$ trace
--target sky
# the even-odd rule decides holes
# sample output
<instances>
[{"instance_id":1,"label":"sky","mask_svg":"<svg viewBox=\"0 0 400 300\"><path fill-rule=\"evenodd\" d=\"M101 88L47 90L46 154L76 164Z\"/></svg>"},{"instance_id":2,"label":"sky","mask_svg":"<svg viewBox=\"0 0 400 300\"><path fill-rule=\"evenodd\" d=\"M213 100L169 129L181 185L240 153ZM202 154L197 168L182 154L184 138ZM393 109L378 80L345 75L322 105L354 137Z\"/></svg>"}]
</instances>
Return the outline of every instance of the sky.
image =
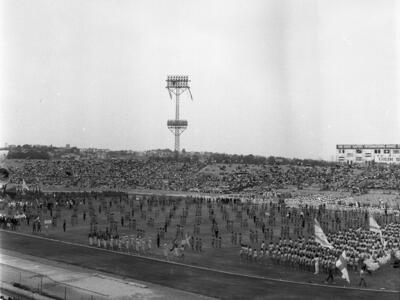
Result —
<instances>
[{"instance_id":1,"label":"sky","mask_svg":"<svg viewBox=\"0 0 400 300\"><path fill-rule=\"evenodd\" d=\"M181 135L181 148L188 150L332 160L336 144L379 143L400 143L400 3L395 0L219 0L150 0L124 1L96 0L88 1L66 0L2 0L0 4L0 144L37 144L118 149L144 150L174 147L174 138L166 125L167 119L174 119L175 107L165 87L167 75L186 75L190 77L193 102L187 94L181 96L181 118L188 119L188 129Z\"/></svg>"}]
</instances>

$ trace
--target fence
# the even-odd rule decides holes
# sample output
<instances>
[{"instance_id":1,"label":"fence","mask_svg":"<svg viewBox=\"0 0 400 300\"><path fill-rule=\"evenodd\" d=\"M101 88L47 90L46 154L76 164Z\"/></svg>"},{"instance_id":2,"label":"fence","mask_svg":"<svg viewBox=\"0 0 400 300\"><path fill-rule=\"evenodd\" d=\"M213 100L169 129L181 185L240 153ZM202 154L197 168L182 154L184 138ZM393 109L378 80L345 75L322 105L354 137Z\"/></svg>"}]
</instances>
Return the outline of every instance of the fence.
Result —
<instances>
[{"instance_id":1,"label":"fence","mask_svg":"<svg viewBox=\"0 0 400 300\"><path fill-rule=\"evenodd\" d=\"M32 293L36 293L57 299L61 299L65 300L69 299L86 300L98 300L109 299L108 295L101 294L96 292L73 286L66 283L56 281L45 275L0 263L0 279L2 282L6 282L10 284L15 284L19 287L31 291Z\"/></svg>"}]
</instances>

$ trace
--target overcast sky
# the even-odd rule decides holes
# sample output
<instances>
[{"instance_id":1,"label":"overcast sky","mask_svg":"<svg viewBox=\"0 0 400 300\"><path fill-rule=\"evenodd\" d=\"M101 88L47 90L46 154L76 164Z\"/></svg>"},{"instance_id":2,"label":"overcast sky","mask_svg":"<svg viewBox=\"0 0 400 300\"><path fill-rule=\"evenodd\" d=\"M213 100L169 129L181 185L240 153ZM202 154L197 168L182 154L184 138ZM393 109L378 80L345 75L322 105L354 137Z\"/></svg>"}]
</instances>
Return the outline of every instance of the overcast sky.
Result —
<instances>
[{"instance_id":1,"label":"overcast sky","mask_svg":"<svg viewBox=\"0 0 400 300\"><path fill-rule=\"evenodd\" d=\"M4 0L0 2L0 101L0 143L71 145L82 147L143 150L159 148L174 148L173 136L166 127L166 121L174 117L174 106L164 85L168 74L189 74L194 102L187 95L182 96L181 117L188 120L189 126L181 137L181 146L187 150L331 159L337 143L400 143L400 61L400 2L393 0L268 0L231 0L227 1L205 0L82 1Z\"/></svg>"}]
</instances>

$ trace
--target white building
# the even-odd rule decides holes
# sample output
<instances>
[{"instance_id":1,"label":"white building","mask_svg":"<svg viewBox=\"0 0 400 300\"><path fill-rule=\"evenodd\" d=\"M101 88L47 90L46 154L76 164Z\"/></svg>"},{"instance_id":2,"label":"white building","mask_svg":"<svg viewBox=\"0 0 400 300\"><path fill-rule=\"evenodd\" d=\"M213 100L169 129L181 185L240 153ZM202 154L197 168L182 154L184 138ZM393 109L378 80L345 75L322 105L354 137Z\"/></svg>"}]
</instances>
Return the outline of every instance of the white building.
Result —
<instances>
[{"instance_id":1,"label":"white building","mask_svg":"<svg viewBox=\"0 0 400 300\"><path fill-rule=\"evenodd\" d=\"M336 161L338 162L351 164L356 163L368 163L373 162L379 163L400 164L400 144L341 144L336 146L337 151L336 156Z\"/></svg>"}]
</instances>

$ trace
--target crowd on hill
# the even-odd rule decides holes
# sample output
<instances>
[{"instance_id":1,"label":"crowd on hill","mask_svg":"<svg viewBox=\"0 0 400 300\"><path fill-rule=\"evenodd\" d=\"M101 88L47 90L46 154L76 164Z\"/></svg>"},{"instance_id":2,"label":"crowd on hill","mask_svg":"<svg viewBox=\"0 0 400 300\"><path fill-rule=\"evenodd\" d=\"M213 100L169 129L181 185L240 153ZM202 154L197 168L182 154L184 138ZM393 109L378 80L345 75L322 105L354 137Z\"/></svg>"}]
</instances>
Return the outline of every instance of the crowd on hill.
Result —
<instances>
[{"instance_id":1,"label":"crowd on hill","mask_svg":"<svg viewBox=\"0 0 400 300\"><path fill-rule=\"evenodd\" d=\"M224 193L229 192L238 192L269 188L280 188L291 186L302 188L306 186L317 186L321 189L330 190L345 189L349 190L354 189L358 191L369 189L400 189L400 166L390 165L372 165L361 168L341 165L333 166L259 165L255 166L243 164L235 165L231 172L208 173L202 171L208 164L198 161L166 161L153 159L141 160L124 160L112 159L105 160L25 160L10 168L12 173L11 183L19 183L24 179L28 185L39 183L44 187L51 186L75 187L83 189L103 189L120 190L137 188L178 191L192 191Z\"/></svg>"},{"instance_id":2,"label":"crowd on hill","mask_svg":"<svg viewBox=\"0 0 400 300\"><path fill-rule=\"evenodd\" d=\"M10 168L13 175L10 183L19 183L24 179L28 185L39 183L44 187L51 186L56 186L75 187L83 189L100 188L107 190L118 190L132 188L179 190L185 191L190 187L196 187L197 184L193 175L200 171L203 166L199 163L177 163L173 164L155 160L144 161L140 160L88 160L84 161L62 160L42 160L38 161L23 161L23 165Z\"/></svg>"}]
</instances>

